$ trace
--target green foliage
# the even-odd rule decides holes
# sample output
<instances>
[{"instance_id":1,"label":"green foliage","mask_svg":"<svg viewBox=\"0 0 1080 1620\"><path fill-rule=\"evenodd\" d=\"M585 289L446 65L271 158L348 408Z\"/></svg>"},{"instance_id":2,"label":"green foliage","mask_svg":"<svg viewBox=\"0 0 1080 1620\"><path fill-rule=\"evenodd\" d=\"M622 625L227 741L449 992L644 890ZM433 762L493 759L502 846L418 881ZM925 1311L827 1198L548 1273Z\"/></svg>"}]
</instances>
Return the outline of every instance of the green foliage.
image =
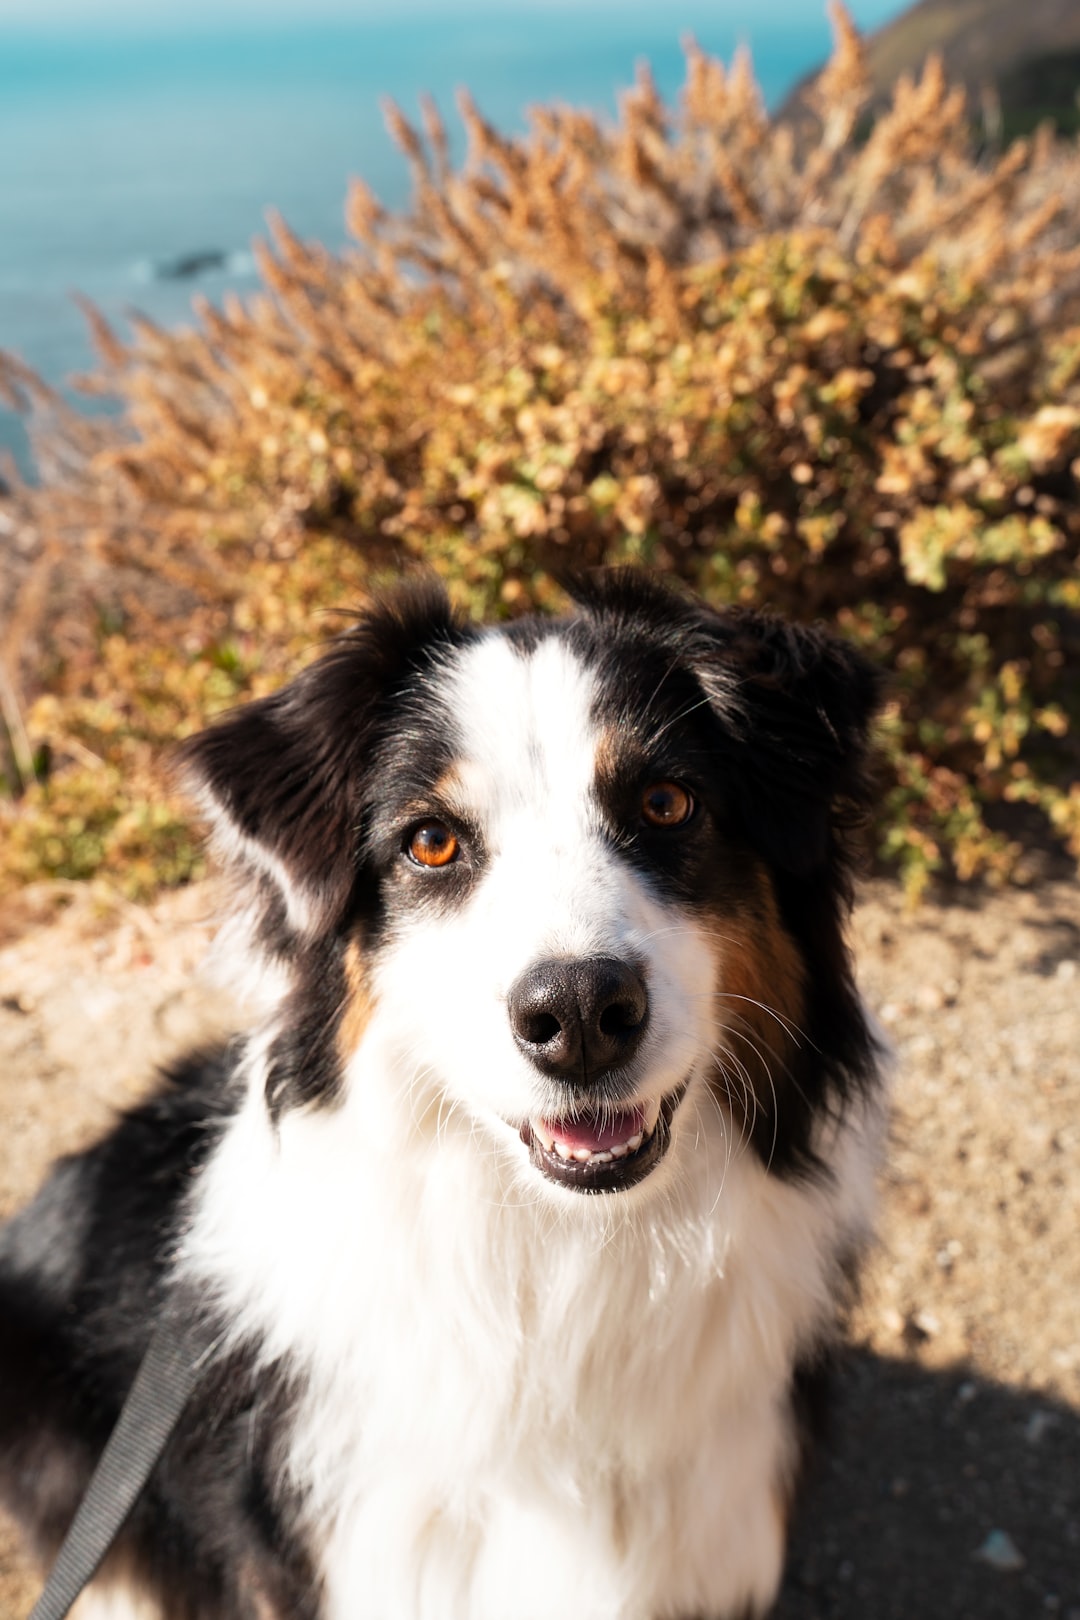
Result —
<instances>
[{"instance_id":1,"label":"green foliage","mask_svg":"<svg viewBox=\"0 0 1080 1620\"><path fill-rule=\"evenodd\" d=\"M125 346L94 316L103 369L95 385L126 401L120 423L53 418L41 453L56 475L13 496L17 514L69 559L93 553L96 585L69 610L84 628L55 636L50 674L26 721L33 745L50 747L54 770L13 808L0 872L14 879L106 873L134 893L191 875L198 859L179 804L162 794L151 767L169 745L239 698L268 690L311 654L371 585L414 562L437 570L473 613L498 616L559 606L558 570L632 560L675 576L717 603L761 602L801 619L828 618L892 672L881 736L885 793L878 848L916 890L935 872L1006 877L1019 850L1002 832L1010 804L1028 805L1080 854L1077 778L1080 506L1080 154L1042 139L987 164L972 150L965 108L932 65L862 139L858 132L868 93L859 44L841 13L837 53L819 89L817 139L803 145L764 117L745 62L728 74L692 50L679 114L662 107L646 76L626 98L617 129L564 109L540 110L531 137L503 141L465 104L473 151L465 173L449 171L441 127L429 109L427 144L393 111L390 120L415 169L417 198L409 216L388 216L358 187L348 213L359 247L339 259L276 228L276 252L262 255L268 295L173 334L142 326ZM42 388L21 372L8 383L40 400Z\"/></svg>"}]
</instances>

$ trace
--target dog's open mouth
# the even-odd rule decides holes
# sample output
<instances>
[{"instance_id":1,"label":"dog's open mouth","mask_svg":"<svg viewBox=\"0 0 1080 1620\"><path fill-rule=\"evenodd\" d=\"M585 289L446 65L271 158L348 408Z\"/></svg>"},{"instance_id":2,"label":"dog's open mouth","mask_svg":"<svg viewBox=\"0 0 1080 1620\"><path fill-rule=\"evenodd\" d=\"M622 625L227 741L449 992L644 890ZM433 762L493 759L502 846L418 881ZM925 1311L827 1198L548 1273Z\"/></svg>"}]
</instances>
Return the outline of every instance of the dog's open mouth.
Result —
<instances>
[{"instance_id":1,"label":"dog's open mouth","mask_svg":"<svg viewBox=\"0 0 1080 1620\"><path fill-rule=\"evenodd\" d=\"M531 1161L548 1179L579 1192L597 1193L624 1190L638 1183L657 1166L669 1147L671 1122L686 1090L686 1084L664 1099L624 1109L599 1108L577 1112L573 1118L559 1119L532 1118L521 1127L521 1138L530 1151Z\"/></svg>"}]
</instances>

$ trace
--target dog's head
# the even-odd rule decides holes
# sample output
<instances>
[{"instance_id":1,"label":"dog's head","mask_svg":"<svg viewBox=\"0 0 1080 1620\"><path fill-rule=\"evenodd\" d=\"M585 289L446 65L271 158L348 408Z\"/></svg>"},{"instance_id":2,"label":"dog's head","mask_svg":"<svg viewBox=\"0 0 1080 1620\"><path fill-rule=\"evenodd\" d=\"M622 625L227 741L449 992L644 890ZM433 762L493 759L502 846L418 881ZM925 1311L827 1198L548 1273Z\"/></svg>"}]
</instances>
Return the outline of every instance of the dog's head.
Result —
<instances>
[{"instance_id":1,"label":"dog's head","mask_svg":"<svg viewBox=\"0 0 1080 1620\"><path fill-rule=\"evenodd\" d=\"M602 1194L650 1184L678 1132L679 1110L691 1088L709 1088L724 1115L779 1171L809 1162L815 1115L842 1102L871 1066L870 1043L850 979L841 930L847 899L847 826L865 802L864 756L878 680L859 655L829 636L747 612L716 614L635 575L610 574L578 590L576 617L483 630L460 621L434 586L406 589L373 608L317 663L279 693L241 710L186 746L184 764L226 859L250 882L254 941L287 975L266 1062L269 1109L333 1104L345 1087L362 1086L366 1051L399 1072L403 1109L415 1108L417 1088L502 1143L543 1184Z\"/></svg>"}]
</instances>

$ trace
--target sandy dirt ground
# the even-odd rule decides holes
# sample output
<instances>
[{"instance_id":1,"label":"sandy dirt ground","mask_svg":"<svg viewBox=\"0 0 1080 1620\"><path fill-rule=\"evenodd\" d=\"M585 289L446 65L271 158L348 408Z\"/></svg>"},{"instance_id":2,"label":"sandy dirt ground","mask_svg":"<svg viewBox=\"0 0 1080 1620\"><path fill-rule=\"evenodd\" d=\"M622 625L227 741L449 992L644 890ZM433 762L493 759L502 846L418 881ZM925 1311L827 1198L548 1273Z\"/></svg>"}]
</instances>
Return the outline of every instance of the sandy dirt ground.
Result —
<instances>
[{"instance_id":1,"label":"sandy dirt ground","mask_svg":"<svg viewBox=\"0 0 1080 1620\"><path fill-rule=\"evenodd\" d=\"M1080 1620L1080 885L1064 876L1021 890L907 912L896 889L875 883L865 891L855 928L863 986L896 1045L898 1068L893 1145L884 1182L880 1247L868 1267L840 1381L831 1448L819 1465L796 1533L777 1620ZM57 922L24 901L0 915L0 1218L31 1194L51 1156L81 1144L143 1090L154 1065L207 1032L227 1027L233 1012L199 972L210 934L211 893L198 888L169 896L149 910L126 908L104 915L84 896ZM0 1620L23 1620L36 1594L36 1578L0 1526Z\"/></svg>"}]
</instances>

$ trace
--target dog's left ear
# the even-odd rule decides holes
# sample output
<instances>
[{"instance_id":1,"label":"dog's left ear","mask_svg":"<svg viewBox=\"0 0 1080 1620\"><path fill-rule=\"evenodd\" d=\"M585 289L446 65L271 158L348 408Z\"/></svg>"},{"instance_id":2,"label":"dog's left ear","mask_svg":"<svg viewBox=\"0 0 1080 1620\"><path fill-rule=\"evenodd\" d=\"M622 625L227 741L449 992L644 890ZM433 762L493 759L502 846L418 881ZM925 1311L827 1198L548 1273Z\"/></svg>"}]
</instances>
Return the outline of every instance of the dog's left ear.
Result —
<instances>
[{"instance_id":1,"label":"dog's left ear","mask_svg":"<svg viewBox=\"0 0 1080 1620\"><path fill-rule=\"evenodd\" d=\"M871 724L881 700L883 681L880 672L853 647L819 627L799 626L756 612L735 611L715 618L711 653L698 661L698 674L716 712L735 736L739 763L737 792L747 835L777 867L806 877L827 863L841 827L867 814L872 796L867 767Z\"/></svg>"}]
</instances>

